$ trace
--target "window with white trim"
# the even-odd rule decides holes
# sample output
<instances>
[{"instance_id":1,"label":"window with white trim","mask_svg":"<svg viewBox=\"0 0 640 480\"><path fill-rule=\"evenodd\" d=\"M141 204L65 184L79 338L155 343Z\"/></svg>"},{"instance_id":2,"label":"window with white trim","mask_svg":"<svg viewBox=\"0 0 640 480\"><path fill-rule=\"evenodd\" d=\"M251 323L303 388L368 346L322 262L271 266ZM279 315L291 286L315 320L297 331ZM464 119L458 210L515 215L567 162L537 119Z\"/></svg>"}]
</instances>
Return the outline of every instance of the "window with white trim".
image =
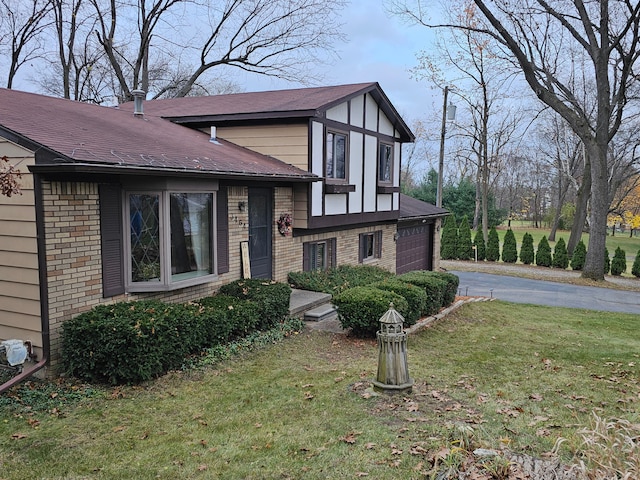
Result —
<instances>
[{"instance_id":1,"label":"window with white trim","mask_svg":"<svg viewBox=\"0 0 640 480\"><path fill-rule=\"evenodd\" d=\"M327 131L326 137L325 170L325 175L328 180L347 181L347 135L343 133L331 131Z\"/></svg>"},{"instance_id":2,"label":"window with white trim","mask_svg":"<svg viewBox=\"0 0 640 480\"><path fill-rule=\"evenodd\" d=\"M163 191L143 192L127 191L125 195L125 216L127 223L125 230L125 261L126 283L129 291L147 291L172 289L208 281L208 277L214 274L214 192L183 192Z\"/></svg>"}]
</instances>

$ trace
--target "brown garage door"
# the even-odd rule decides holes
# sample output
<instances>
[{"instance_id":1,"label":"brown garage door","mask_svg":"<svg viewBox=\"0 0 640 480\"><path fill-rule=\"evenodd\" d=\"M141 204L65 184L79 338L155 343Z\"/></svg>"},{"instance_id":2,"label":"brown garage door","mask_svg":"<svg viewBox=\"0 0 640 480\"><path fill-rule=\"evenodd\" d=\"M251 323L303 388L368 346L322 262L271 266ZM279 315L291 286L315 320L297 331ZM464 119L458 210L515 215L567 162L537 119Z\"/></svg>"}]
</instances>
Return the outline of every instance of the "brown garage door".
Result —
<instances>
[{"instance_id":1,"label":"brown garage door","mask_svg":"<svg viewBox=\"0 0 640 480\"><path fill-rule=\"evenodd\" d=\"M398 236L396 244L396 273L400 274L415 270L432 270L432 247L431 243L433 224L423 224L418 226L402 227L398 227Z\"/></svg>"}]
</instances>

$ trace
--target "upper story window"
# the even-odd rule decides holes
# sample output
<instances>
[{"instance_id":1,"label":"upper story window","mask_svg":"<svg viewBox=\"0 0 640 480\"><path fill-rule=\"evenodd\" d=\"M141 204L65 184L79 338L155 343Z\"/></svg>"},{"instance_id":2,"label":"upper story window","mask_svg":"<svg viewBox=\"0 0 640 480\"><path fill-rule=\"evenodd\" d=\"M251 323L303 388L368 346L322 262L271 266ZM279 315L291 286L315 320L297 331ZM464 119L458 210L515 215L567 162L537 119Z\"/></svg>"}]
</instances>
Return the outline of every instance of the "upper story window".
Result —
<instances>
[{"instance_id":1,"label":"upper story window","mask_svg":"<svg viewBox=\"0 0 640 480\"><path fill-rule=\"evenodd\" d=\"M213 204L214 194L210 192L180 192L159 191L155 192L127 192L125 196L125 205L128 227L125 258L126 262L126 281L131 291L147 291L171 289L198 283L214 273L213 249Z\"/></svg>"},{"instance_id":2,"label":"upper story window","mask_svg":"<svg viewBox=\"0 0 640 480\"><path fill-rule=\"evenodd\" d=\"M326 137L326 167L325 175L327 179L342 180L347 180L347 135L343 133L328 131Z\"/></svg>"},{"instance_id":3,"label":"upper story window","mask_svg":"<svg viewBox=\"0 0 640 480\"><path fill-rule=\"evenodd\" d=\"M378 181L381 183L392 183L393 159L393 146L389 144L380 143L379 150L378 173Z\"/></svg>"}]
</instances>

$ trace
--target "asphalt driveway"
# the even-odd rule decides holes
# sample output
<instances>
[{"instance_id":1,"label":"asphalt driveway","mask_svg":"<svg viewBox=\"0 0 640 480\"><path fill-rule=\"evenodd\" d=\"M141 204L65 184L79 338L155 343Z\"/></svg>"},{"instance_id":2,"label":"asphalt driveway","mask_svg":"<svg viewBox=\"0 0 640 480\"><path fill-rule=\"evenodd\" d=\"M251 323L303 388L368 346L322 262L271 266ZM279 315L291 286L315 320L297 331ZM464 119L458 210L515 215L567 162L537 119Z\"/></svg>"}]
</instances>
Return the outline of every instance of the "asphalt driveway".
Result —
<instances>
[{"instance_id":1,"label":"asphalt driveway","mask_svg":"<svg viewBox=\"0 0 640 480\"><path fill-rule=\"evenodd\" d=\"M449 271L460 278L459 295L491 297L510 302L562 307L579 308L592 310L640 314L640 293L598 287L580 286L569 284L476 272L456 271Z\"/></svg>"}]
</instances>

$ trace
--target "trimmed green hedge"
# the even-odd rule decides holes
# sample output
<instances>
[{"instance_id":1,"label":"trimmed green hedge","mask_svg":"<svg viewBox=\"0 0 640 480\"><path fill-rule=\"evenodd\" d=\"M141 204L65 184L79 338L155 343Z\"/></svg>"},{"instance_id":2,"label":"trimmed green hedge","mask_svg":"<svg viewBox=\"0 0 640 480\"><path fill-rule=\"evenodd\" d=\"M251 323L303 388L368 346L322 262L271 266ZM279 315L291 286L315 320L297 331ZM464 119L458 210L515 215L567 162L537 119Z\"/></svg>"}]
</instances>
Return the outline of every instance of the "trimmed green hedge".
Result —
<instances>
[{"instance_id":1,"label":"trimmed green hedge","mask_svg":"<svg viewBox=\"0 0 640 480\"><path fill-rule=\"evenodd\" d=\"M427 302L423 311L423 315L433 315L437 313L443 305L444 292L447 288L447 281L436 277L429 271L413 271L398 276L399 280L409 283L424 289L427 295Z\"/></svg>"},{"instance_id":2,"label":"trimmed green hedge","mask_svg":"<svg viewBox=\"0 0 640 480\"><path fill-rule=\"evenodd\" d=\"M427 274L444 281L446 283L445 288L442 294L442 303L441 307L447 307L453 303L457 294L459 285L459 277L451 273L443 272L427 271L423 271Z\"/></svg>"},{"instance_id":3,"label":"trimmed green hedge","mask_svg":"<svg viewBox=\"0 0 640 480\"><path fill-rule=\"evenodd\" d=\"M423 289L409 283L404 282L395 278L391 278L372 284L371 286L378 289L395 293L401 296L407 301L408 307L404 324L408 326L414 325L421 317L427 302L427 297L426 293Z\"/></svg>"},{"instance_id":4,"label":"trimmed green hedge","mask_svg":"<svg viewBox=\"0 0 640 480\"><path fill-rule=\"evenodd\" d=\"M350 328L353 334L359 336L374 337L379 328L379 320L389 308L392 302L397 311L406 318L409 308L407 301L401 295L369 286L360 286L348 289L333 298L333 303L338 309L338 316L341 324L344 329Z\"/></svg>"},{"instance_id":5,"label":"trimmed green hedge","mask_svg":"<svg viewBox=\"0 0 640 480\"><path fill-rule=\"evenodd\" d=\"M349 288L368 285L394 276L391 272L376 266L360 265L356 266L348 265L343 265L325 271L320 270L305 272L290 272L288 276L289 283L295 288L326 293L333 295L339 294Z\"/></svg>"},{"instance_id":6,"label":"trimmed green hedge","mask_svg":"<svg viewBox=\"0 0 640 480\"><path fill-rule=\"evenodd\" d=\"M256 302L260 309L260 314L261 318L256 326L259 329L266 329L270 328L287 315L289 311L289 301L291 293L291 287L287 284L276 282L271 280L251 279L238 280L222 286L219 290L219 294L229 295L244 300L250 300Z\"/></svg>"},{"instance_id":7,"label":"trimmed green hedge","mask_svg":"<svg viewBox=\"0 0 640 480\"><path fill-rule=\"evenodd\" d=\"M219 295L184 304L168 304L155 300L119 303L111 305L100 305L65 322L62 329L62 363L65 370L75 377L92 382L116 384L137 383L152 379L172 369L181 367L187 357L205 348L223 344L235 339L243 337L257 330L271 328L288 315L290 286L272 282L252 282L236 282L222 289L237 295Z\"/></svg>"}]
</instances>

